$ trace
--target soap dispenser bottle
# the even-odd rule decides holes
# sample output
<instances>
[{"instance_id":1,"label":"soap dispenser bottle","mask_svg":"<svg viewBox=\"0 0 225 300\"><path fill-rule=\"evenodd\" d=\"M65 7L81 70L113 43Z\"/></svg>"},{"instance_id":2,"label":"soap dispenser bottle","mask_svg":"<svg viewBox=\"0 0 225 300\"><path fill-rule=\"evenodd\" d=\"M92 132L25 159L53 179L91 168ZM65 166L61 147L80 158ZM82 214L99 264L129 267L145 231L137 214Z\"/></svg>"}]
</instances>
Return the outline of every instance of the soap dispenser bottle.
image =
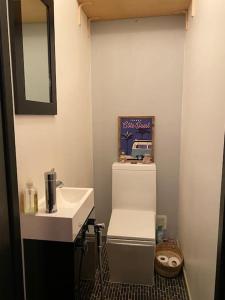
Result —
<instances>
[{"instance_id":1,"label":"soap dispenser bottle","mask_svg":"<svg viewBox=\"0 0 225 300\"><path fill-rule=\"evenodd\" d=\"M27 181L26 187L24 191L23 200L23 205L24 213L27 214L34 214L38 212L38 196L37 191L34 186L33 183L34 182L29 181L28 183Z\"/></svg>"}]
</instances>

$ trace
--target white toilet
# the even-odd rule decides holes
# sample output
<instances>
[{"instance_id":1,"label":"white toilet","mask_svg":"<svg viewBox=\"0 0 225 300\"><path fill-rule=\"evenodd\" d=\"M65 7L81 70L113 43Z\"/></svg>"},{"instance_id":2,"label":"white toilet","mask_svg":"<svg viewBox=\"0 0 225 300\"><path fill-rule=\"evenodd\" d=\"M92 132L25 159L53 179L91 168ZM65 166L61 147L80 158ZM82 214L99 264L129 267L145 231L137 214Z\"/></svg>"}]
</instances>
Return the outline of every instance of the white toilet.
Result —
<instances>
[{"instance_id":1,"label":"white toilet","mask_svg":"<svg viewBox=\"0 0 225 300\"><path fill-rule=\"evenodd\" d=\"M149 285L154 283L154 268L155 236L156 200L156 164L140 164L114 163L112 166L112 212L109 226L107 234L107 247L109 263L110 277L110 281L114 282L118 282Z\"/></svg>"}]
</instances>

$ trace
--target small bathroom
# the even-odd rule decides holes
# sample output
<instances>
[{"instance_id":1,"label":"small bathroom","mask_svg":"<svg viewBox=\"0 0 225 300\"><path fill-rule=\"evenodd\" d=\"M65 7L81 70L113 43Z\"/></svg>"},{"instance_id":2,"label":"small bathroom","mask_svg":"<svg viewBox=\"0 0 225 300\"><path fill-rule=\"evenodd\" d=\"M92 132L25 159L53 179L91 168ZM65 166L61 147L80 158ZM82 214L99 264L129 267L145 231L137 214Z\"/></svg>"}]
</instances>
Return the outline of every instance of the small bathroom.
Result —
<instances>
[{"instance_id":1,"label":"small bathroom","mask_svg":"<svg viewBox=\"0 0 225 300\"><path fill-rule=\"evenodd\" d=\"M0 87L0 157L2 166L0 188L3 192L0 201L0 216L9 216L0 220L0 263L7 274L1 272L0 298L6 300L138 300L223 300L225 296L223 281L225 274L224 262L225 236L224 226L225 178L224 138L225 130L225 54L224 29L225 23L225 6L222 1L182 0L0 0L0 76L2 83ZM10 241L6 252L6 240Z\"/></svg>"}]
</instances>

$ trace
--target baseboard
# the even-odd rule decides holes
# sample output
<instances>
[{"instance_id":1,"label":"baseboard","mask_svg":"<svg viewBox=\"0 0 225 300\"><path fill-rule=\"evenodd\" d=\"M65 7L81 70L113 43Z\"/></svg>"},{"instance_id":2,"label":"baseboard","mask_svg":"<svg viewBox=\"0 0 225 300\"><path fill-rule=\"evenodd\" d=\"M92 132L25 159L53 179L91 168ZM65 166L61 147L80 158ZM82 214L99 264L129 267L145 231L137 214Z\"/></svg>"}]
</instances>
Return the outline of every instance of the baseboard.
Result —
<instances>
[{"instance_id":1,"label":"baseboard","mask_svg":"<svg viewBox=\"0 0 225 300\"><path fill-rule=\"evenodd\" d=\"M190 288L188 283L186 271L184 266L183 268L183 272L185 281L188 294L189 300L193 300L192 299L190 291Z\"/></svg>"},{"instance_id":2,"label":"baseboard","mask_svg":"<svg viewBox=\"0 0 225 300\"><path fill-rule=\"evenodd\" d=\"M185 268L185 266L183 266L183 272L186 286L189 299L190 300L192 300L191 293L190 294L190 289L187 278L187 274ZM177 244L180 249L181 249L181 246L179 240L177 240Z\"/></svg>"}]
</instances>

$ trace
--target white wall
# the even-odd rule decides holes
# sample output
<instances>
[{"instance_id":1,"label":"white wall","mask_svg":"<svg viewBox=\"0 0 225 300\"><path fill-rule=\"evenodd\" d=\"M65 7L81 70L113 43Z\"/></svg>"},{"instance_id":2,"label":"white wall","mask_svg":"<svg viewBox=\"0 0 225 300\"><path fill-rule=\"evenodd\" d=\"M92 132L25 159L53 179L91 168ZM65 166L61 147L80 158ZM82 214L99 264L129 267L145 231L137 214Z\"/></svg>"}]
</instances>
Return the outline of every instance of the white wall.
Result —
<instances>
[{"instance_id":1,"label":"white wall","mask_svg":"<svg viewBox=\"0 0 225 300\"><path fill-rule=\"evenodd\" d=\"M179 235L185 259L185 264L192 300L213 300L215 279L217 242L221 183L222 158L225 124L225 86L224 82L225 66L225 41L224 37L225 19L225 2L221 0L197 0L197 15L192 21L190 17L190 26L186 37L184 79L183 114L182 131L181 166L179 217Z\"/></svg>"},{"instance_id":2,"label":"white wall","mask_svg":"<svg viewBox=\"0 0 225 300\"><path fill-rule=\"evenodd\" d=\"M118 139L117 134L117 117L129 115L156 115L155 136L155 158L158 171L157 212L168 216L168 227L170 236L176 236L177 222L178 180L180 145L180 131L182 87L185 23L183 17L161 17L159 18L152 18L125 20L106 22L96 22L92 24L92 81L93 115L94 157L94 180L97 215L99 220L108 223L111 212L111 168L112 162L117 160Z\"/></svg>"},{"instance_id":3,"label":"white wall","mask_svg":"<svg viewBox=\"0 0 225 300\"><path fill-rule=\"evenodd\" d=\"M60 0L55 0L55 19L56 63L57 93L58 99L58 116L15 116L16 144L19 186L23 187L27 179L31 178L34 182L38 189L40 196L44 194L44 181L43 174L47 170L55 166L59 179L64 181L67 186L92 186L92 141L91 118L90 81L90 34L87 25L86 17L82 14L82 26L78 26L78 11L77 2L73 0L62 1Z\"/></svg>"}]
</instances>

